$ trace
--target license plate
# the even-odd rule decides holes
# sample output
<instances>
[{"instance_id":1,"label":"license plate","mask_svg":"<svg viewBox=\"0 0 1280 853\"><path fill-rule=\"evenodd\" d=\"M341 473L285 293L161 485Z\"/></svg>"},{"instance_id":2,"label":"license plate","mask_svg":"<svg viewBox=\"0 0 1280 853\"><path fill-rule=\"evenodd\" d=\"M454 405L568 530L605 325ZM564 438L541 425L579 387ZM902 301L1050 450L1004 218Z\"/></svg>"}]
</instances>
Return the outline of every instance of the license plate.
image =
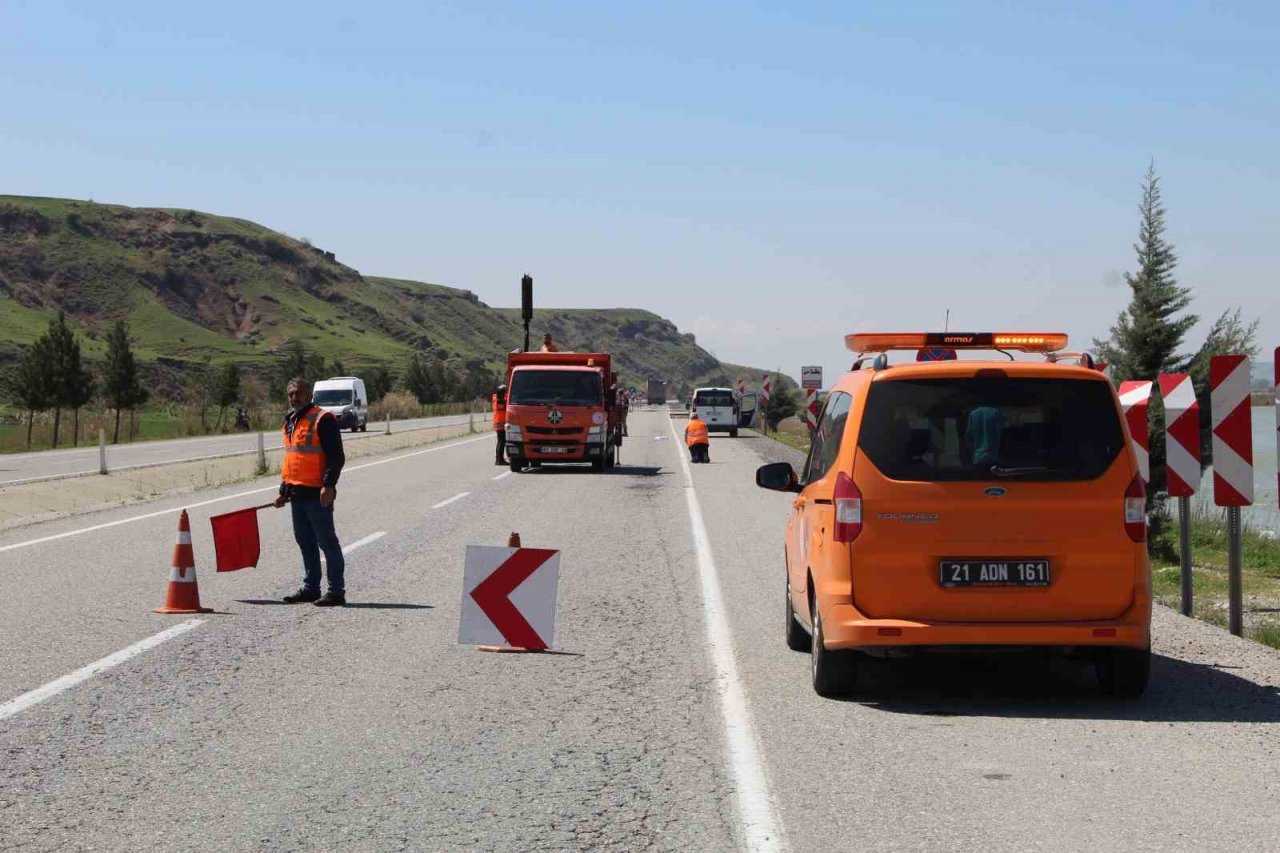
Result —
<instances>
[{"instance_id":1,"label":"license plate","mask_svg":"<svg viewBox=\"0 0 1280 853\"><path fill-rule=\"evenodd\" d=\"M940 584L945 587L986 587L991 586L1046 587L1050 585L1050 561L1043 559L989 559L985 560L944 560L940 562Z\"/></svg>"},{"instance_id":2,"label":"license plate","mask_svg":"<svg viewBox=\"0 0 1280 853\"><path fill-rule=\"evenodd\" d=\"M570 448L561 446L546 446L538 448L539 452L551 454L562 454L570 452Z\"/></svg>"}]
</instances>

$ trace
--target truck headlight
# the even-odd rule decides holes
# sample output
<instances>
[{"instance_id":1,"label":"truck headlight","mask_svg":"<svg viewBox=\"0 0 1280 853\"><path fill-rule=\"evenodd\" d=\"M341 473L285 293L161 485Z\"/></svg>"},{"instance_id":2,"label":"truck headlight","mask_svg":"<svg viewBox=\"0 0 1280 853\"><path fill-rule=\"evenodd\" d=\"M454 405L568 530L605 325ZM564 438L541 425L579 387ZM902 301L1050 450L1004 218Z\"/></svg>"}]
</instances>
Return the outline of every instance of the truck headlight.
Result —
<instances>
[{"instance_id":1,"label":"truck headlight","mask_svg":"<svg viewBox=\"0 0 1280 853\"><path fill-rule=\"evenodd\" d=\"M603 425L593 425L588 428L587 437L590 438L601 438L603 434Z\"/></svg>"},{"instance_id":2,"label":"truck headlight","mask_svg":"<svg viewBox=\"0 0 1280 853\"><path fill-rule=\"evenodd\" d=\"M505 428L506 441L513 442L522 442L522 435L520 426L507 424Z\"/></svg>"}]
</instances>

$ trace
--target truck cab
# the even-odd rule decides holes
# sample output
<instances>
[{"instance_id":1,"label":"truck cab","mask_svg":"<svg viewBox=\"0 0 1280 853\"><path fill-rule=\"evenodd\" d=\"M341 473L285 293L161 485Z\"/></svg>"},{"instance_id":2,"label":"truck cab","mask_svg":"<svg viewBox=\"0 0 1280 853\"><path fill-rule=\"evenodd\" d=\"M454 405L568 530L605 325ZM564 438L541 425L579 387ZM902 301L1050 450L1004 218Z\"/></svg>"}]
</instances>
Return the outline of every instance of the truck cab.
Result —
<instances>
[{"instance_id":1,"label":"truck cab","mask_svg":"<svg viewBox=\"0 0 1280 853\"><path fill-rule=\"evenodd\" d=\"M548 463L588 463L597 472L613 467L622 436L620 410L614 397L616 375L612 372L610 355L605 353L513 353L508 356L506 446L510 468L514 472Z\"/></svg>"}]
</instances>

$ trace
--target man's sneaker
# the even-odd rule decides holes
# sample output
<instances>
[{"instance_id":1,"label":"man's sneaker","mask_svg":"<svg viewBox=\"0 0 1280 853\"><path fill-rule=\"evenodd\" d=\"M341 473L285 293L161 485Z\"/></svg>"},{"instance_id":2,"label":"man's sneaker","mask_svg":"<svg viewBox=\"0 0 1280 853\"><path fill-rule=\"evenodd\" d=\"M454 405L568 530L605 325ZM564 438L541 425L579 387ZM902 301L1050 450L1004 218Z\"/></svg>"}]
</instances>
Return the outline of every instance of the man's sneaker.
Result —
<instances>
[{"instance_id":1,"label":"man's sneaker","mask_svg":"<svg viewBox=\"0 0 1280 853\"><path fill-rule=\"evenodd\" d=\"M292 594L284 596L282 600L286 603L291 604L313 602L317 601L321 596L317 590L310 590L304 587Z\"/></svg>"},{"instance_id":2,"label":"man's sneaker","mask_svg":"<svg viewBox=\"0 0 1280 853\"><path fill-rule=\"evenodd\" d=\"M323 596L314 601L315 605L321 607L343 606L347 605L344 593L336 593L331 591L325 593Z\"/></svg>"}]
</instances>

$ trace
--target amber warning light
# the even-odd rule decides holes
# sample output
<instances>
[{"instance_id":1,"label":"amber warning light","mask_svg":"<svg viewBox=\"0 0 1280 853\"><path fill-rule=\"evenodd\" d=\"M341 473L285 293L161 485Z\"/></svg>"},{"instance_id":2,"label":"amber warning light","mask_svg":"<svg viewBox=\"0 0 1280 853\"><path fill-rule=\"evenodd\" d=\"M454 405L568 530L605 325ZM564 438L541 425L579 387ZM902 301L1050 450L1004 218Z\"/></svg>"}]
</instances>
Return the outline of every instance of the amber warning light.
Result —
<instances>
[{"instance_id":1,"label":"amber warning light","mask_svg":"<svg viewBox=\"0 0 1280 853\"><path fill-rule=\"evenodd\" d=\"M849 350L859 353L882 352L893 350L914 350L932 347L962 349L994 350L998 349L1042 353L1056 352L1066 349L1069 337L1063 333L856 333L845 336L846 345Z\"/></svg>"}]
</instances>

